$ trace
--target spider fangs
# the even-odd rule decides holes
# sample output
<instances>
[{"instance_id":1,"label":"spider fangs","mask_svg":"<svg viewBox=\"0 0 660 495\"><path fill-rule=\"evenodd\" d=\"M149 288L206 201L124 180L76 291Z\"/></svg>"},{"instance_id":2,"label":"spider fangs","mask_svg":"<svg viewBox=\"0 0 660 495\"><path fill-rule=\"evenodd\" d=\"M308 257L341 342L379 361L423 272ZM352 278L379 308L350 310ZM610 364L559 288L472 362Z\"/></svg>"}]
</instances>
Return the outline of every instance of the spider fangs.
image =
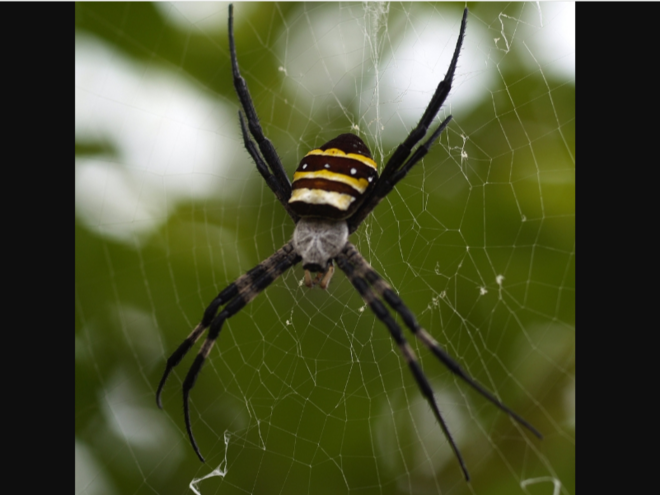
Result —
<instances>
[{"instance_id":1,"label":"spider fangs","mask_svg":"<svg viewBox=\"0 0 660 495\"><path fill-rule=\"evenodd\" d=\"M380 177L369 150L360 138L352 134L343 134L305 155L290 182L273 145L264 135L248 89L238 67L233 31L233 6L229 5L229 42L234 85L247 121L240 110L238 114L245 147L255 162L257 169L296 225L292 239L274 254L222 290L205 310L202 320L167 360L166 368L156 392L157 405L162 408L161 393L170 373L208 328L208 334L183 382L184 418L190 441L200 460L204 461L193 435L189 410L189 394L226 320L238 312L285 271L301 261L305 272L305 282L308 287L316 285L326 288L334 271L333 261L344 272L378 319L384 323L401 352L451 447L467 480L469 476L466 466L435 401L433 391L399 325L390 313L385 303L400 316L406 326L449 370L467 383L484 397L538 437L543 437L531 424L510 409L466 372L421 326L393 289L377 273L347 239L377 205L427 152L443 131L452 117L445 118L429 138L420 145L449 93L465 33L468 9L464 11L456 47L445 77L438 85L433 96L419 122L395 151L385 166Z\"/></svg>"}]
</instances>

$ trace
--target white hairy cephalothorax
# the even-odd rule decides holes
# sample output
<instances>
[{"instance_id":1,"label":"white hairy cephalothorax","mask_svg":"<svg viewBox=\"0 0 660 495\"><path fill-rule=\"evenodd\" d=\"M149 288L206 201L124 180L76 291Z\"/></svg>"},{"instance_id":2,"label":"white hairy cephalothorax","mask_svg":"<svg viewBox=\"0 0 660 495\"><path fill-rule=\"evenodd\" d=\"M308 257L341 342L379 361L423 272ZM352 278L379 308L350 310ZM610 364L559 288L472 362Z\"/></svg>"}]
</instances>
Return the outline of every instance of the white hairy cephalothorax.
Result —
<instances>
[{"instance_id":1,"label":"white hairy cephalothorax","mask_svg":"<svg viewBox=\"0 0 660 495\"><path fill-rule=\"evenodd\" d=\"M332 259L337 257L348 241L348 227L346 221L339 221L312 217L300 219L295 228L293 236L293 241L295 249L302 258L302 265L304 269L314 272L326 272Z\"/></svg>"}]
</instances>

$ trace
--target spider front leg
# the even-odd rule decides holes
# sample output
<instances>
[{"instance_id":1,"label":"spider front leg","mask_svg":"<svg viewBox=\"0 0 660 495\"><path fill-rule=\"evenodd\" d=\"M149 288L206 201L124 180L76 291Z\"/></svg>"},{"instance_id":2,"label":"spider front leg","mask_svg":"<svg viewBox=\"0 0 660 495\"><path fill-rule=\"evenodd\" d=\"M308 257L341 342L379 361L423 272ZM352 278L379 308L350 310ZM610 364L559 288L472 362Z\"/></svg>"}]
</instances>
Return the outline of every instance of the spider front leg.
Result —
<instances>
[{"instance_id":1,"label":"spider front leg","mask_svg":"<svg viewBox=\"0 0 660 495\"><path fill-rule=\"evenodd\" d=\"M273 267L277 266L281 261L293 248L289 243L275 253L269 258L252 269L232 283L218 294L205 310L203 318L200 322L168 359L166 364L166 368L157 389L156 398L158 407L162 409L161 394L163 388L173 368L176 367L210 324L215 317L220 306L230 301L240 292L244 292L246 288L251 286L266 273L272 271Z\"/></svg>"},{"instance_id":2,"label":"spider front leg","mask_svg":"<svg viewBox=\"0 0 660 495\"><path fill-rule=\"evenodd\" d=\"M209 332L198 354L190 368L183 383L184 414L186 427L192 446L201 461L205 461L196 443L192 430L189 411L189 396L203 365L220 333L224 321L238 312L282 274L286 270L301 260L294 248L292 242L289 242L269 258L239 278L222 291L218 295L207 308L201 321L167 361L166 368L158 387L156 394L157 405L162 408L160 396L165 383L173 368L179 364L182 359L207 328ZM227 302L223 310L216 316L219 307Z\"/></svg>"},{"instance_id":3,"label":"spider front leg","mask_svg":"<svg viewBox=\"0 0 660 495\"><path fill-rule=\"evenodd\" d=\"M387 327L392 337L399 347L422 393L427 400L436 418L460 465L466 480L470 481L470 477L467 468L460 452L452 436L436 402L433 391L417 360L413 351L406 340L400 327L393 318L385 306L378 298L367 282L357 272L346 254L346 250L336 257L337 265L346 274L350 281L374 313Z\"/></svg>"},{"instance_id":4,"label":"spider front leg","mask_svg":"<svg viewBox=\"0 0 660 495\"><path fill-rule=\"evenodd\" d=\"M468 374L439 344L430 334L420 326L412 313L390 286L378 274L350 242L341 252L354 267L355 276L364 278L376 291L401 317L405 324L422 343L453 373L466 382L484 397L540 439L544 438L542 434L527 421L504 404L487 389Z\"/></svg>"}]
</instances>

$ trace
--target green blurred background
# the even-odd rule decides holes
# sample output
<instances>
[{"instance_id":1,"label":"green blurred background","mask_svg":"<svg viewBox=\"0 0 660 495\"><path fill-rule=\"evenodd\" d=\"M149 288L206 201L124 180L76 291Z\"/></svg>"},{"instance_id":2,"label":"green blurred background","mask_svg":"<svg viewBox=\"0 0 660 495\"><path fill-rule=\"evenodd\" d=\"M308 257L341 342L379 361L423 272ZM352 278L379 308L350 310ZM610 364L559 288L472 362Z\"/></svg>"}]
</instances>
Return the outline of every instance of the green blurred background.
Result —
<instances>
[{"instance_id":1,"label":"green blurred background","mask_svg":"<svg viewBox=\"0 0 660 495\"><path fill-rule=\"evenodd\" d=\"M196 486L200 493L494 493L574 493L574 215L575 97L573 4L471 3L467 34L452 93L441 113L455 118L432 151L379 207L351 239L417 315L420 322L472 374L546 435L539 442L445 370L424 347L412 342L474 479L469 486L385 327L368 310L341 272L336 274L327 292L301 287L302 269L294 268L227 323L191 395L193 429L208 464L201 464L190 447L183 423L180 385L193 356L185 358L163 391L164 412L156 408L154 394L167 357L197 323L206 305L224 286L274 252L292 236L293 224L265 185L241 142L228 54L226 4L77 3L76 16L76 493L189 493L191 480L216 473ZM239 62L267 136L273 141L290 176L304 153L341 133L358 130L382 164L422 113L451 57L464 4L363 4L235 3L235 29Z\"/></svg>"}]
</instances>

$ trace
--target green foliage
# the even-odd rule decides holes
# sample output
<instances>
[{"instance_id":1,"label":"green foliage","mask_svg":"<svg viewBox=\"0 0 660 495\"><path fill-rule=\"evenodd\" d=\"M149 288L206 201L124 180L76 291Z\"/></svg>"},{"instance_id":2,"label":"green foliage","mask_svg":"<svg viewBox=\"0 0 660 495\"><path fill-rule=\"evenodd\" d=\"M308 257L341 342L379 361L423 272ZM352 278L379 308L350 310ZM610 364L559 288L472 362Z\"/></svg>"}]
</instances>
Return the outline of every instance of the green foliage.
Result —
<instances>
[{"instance_id":1,"label":"green foliage","mask_svg":"<svg viewBox=\"0 0 660 495\"><path fill-rule=\"evenodd\" d=\"M427 330L479 380L546 434L541 442L518 430L504 415L459 383L420 345L412 344L438 395L472 475L471 486L464 483L460 470L390 337L339 271L327 292L300 287L301 268L290 271L226 325L191 395L193 426L208 465L200 465L189 444L182 421L180 385L193 356L186 357L164 390L164 411L157 410L154 395L166 359L197 322L208 302L225 286L288 241L294 227L243 150L236 115L239 105L232 85L224 3L203 19L189 18L179 4L76 3L76 34L83 42L102 41L122 61L129 61L145 79L156 70L171 74L229 110L226 121L209 108L209 128L191 130L228 138L233 144L218 160L230 157L234 167L208 176L210 181L231 182L231 194L166 197L151 229L142 230L142 216L123 224L129 237L106 235L114 228L98 210L92 218L76 204L76 414L77 472L96 475L77 482L76 493L188 493L188 483L222 464L228 475L200 482L201 493L508 493L521 493L521 480L556 476L566 493L574 493L574 426L570 401L574 393L574 231L575 83L559 76L550 62L534 63L534 37L543 30L535 4L470 4L467 38L486 33L474 52L465 50L457 72L468 80L485 76L486 67L497 66L495 80L485 80L468 111L455 116L442 139L351 239L377 270L388 279ZM237 55L267 136L273 141L290 175L305 151L358 124L378 160L386 159L404 135L379 134L377 123L363 120L364 96L374 65L367 62L335 74L337 91L315 97L309 108L305 75L286 72L299 46L290 45L295 32L316 27L322 40L327 12L329 28L366 16L362 4L235 4ZM463 4L392 4L386 17L385 55L415 36L415 30L425 19L442 18L452 23L454 41ZM77 173L97 159L119 172L140 170L143 164L131 162L111 136L101 134L76 140ZM113 105L125 123L130 108L150 116L145 102L110 98L103 87L77 81L76 93ZM355 99L338 102L334 99L347 78L355 88ZM465 74L469 56L478 57L485 71ZM547 483L529 485L527 493L548 493ZM189 24L187 30L177 26L167 8ZM90 113L77 117L77 127L89 125ZM144 142L146 157L163 151ZM381 125L394 129L402 123L396 117ZM154 114L157 124L169 116ZM437 49L451 52L452 44Z\"/></svg>"}]
</instances>

